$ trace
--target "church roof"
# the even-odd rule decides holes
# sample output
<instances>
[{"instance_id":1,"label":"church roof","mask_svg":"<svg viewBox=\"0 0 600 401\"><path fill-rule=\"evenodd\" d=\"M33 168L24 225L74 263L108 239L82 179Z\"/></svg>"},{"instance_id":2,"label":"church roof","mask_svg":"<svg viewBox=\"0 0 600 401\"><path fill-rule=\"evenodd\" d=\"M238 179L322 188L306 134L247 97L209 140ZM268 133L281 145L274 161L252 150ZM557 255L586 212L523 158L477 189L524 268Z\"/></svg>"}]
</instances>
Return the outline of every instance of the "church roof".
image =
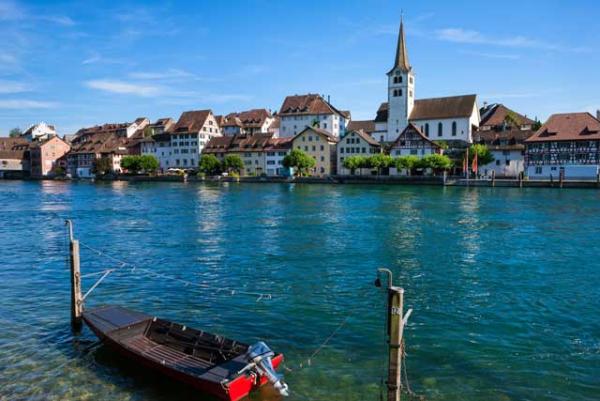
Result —
<instances>
[{"instance_id":1,"label":"church roof","mask_svg":"<svg viewBox=\"0 0 600 401\"><path fill-rule=\"evenodd\" d=\"M415 100L414 107L409 117L409 120L444 119L448 118L467 117L471 116L476 104L476 94L459 96L435 98Z\"/></svg>"},{"instance_id":2,"label":"church roof","mask_svg":"<svg viewBox=\"0 0 600 401\"><path fill-rule=\"evenodd\" d=\"M409 72L411 69L409 62L405 38L403 23L402 18L401 20L396 51L396 55L393 68L388 72L388 74L396 69L400 69L404 72Z\"/></svg>"}]
</instances>

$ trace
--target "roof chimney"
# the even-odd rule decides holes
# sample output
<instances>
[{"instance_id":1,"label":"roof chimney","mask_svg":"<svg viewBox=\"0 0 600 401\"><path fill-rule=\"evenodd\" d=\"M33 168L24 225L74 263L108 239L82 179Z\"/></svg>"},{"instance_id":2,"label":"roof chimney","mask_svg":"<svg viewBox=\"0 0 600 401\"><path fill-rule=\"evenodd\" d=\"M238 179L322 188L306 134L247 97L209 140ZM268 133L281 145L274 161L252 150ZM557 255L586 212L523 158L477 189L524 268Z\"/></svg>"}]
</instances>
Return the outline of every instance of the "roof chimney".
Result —
<instances>
[{"instance_id":1,"label":"roof chimney","mask_svg":"<svg viewBox=\"0 0 600 401\"><path fill-rule=\"evenodd\" d=\"M599 121L600 119L600 109L598 109L596 113L596 116Z\"/></svg>"},{"instance_id":2,"label":"roof chimney","mask_svg":"<svg viewBox=\"0 0 600 401\"><path fill-rule=\"evenodd\" d=\"M327 103L330 103L330 95L328 95L327 98ZM597 112L600 113L600 111Z\"/></svg>"}]
</instances>

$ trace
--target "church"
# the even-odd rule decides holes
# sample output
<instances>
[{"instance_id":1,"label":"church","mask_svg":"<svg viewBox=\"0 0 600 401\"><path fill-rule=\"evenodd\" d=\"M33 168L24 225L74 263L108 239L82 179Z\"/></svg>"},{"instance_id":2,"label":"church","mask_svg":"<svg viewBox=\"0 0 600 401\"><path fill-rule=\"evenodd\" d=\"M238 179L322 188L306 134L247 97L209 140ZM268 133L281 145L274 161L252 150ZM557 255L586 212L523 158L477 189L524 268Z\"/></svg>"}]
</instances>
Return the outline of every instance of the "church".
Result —
<instances>
[{"instance_id":1,"label":"church","mask_svg":"<svg viewBox=\"0 0 600 401\"><path fill-rule=\"evenodd\" d=\"M399 136L410 124L420 130L423 136L433 141L444 141L452 148L462 148L473 142L473 133L479 125L480 117L476 94L467 95L424 99L415 99L416 91L416 80L414 71L409 62L403 23L401 20L394 64L387 74L388 80L388 101L381 104L376 115L372 137L382 143L390 143L395 141Z\"/></svg>"}]
</instances>

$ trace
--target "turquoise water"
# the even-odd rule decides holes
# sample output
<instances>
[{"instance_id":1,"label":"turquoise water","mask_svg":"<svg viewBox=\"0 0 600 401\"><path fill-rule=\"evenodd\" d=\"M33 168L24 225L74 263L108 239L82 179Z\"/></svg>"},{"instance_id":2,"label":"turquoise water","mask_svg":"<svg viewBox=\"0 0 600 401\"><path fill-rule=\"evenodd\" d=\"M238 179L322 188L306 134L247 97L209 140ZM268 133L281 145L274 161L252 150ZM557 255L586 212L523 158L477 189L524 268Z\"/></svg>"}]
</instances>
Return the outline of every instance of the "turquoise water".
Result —
<instances>
[{"instance_id":1,"label":"turquoise water","mask_svg":"<svg viewBox=\"0 0 600 401\"><path fill-rule=\"evenodd\" d=\"M458 188L392 186L258 185L238 185L23 182L0 182L0 325L0 400L202 400L202 396L115 358L106 348L94 346L95 337L88 331L74 339L69 330L69 287L63 219L73 218L78 239L140 268L122 268L109 276L87 300L88 306L116 303L249 342L261 339L286 355L292 400L378 400L385 359L383 340L384 295L372 285L377 267L388 266L406 291L406 306L415 309L407 327L408 377L413 391L431 400L591 400L600 399L600 264L599 260L600 192L589 190ZM121 265L82 247L83 274ZM306 368L297 368L345 318L347 322ZM146 274L143 269L200 284L200 288ZM278 399L266 387L254 400ZM260 300L243 292L268 292L273 298ZM87 278L83 286L88 289L95 278ZM238 290L236 295L216 289Z\"/></svg>"}]
</instances>

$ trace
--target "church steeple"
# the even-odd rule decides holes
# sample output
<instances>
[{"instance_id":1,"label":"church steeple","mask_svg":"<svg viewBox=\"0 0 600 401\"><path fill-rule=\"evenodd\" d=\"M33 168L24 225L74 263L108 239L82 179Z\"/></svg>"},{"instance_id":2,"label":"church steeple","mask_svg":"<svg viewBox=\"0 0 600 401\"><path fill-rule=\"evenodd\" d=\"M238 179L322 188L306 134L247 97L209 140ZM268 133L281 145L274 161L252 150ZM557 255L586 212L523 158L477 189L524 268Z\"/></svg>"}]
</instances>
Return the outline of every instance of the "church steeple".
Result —
<instances>
[{"instance_id":1,"label":"church steeple","mask_svg":"<svg viewBox=\"0 0 600 401\"><path fill-rule=\"evenodd\" d=\"M390 71L390 72L396 69L400 69L404 72L409 72L411 69L409 62L406 46L405 36L403 24L403 18L401 15L401 20L398 38L395 61L394 67Z\"/></svg>"}]
</instances>

